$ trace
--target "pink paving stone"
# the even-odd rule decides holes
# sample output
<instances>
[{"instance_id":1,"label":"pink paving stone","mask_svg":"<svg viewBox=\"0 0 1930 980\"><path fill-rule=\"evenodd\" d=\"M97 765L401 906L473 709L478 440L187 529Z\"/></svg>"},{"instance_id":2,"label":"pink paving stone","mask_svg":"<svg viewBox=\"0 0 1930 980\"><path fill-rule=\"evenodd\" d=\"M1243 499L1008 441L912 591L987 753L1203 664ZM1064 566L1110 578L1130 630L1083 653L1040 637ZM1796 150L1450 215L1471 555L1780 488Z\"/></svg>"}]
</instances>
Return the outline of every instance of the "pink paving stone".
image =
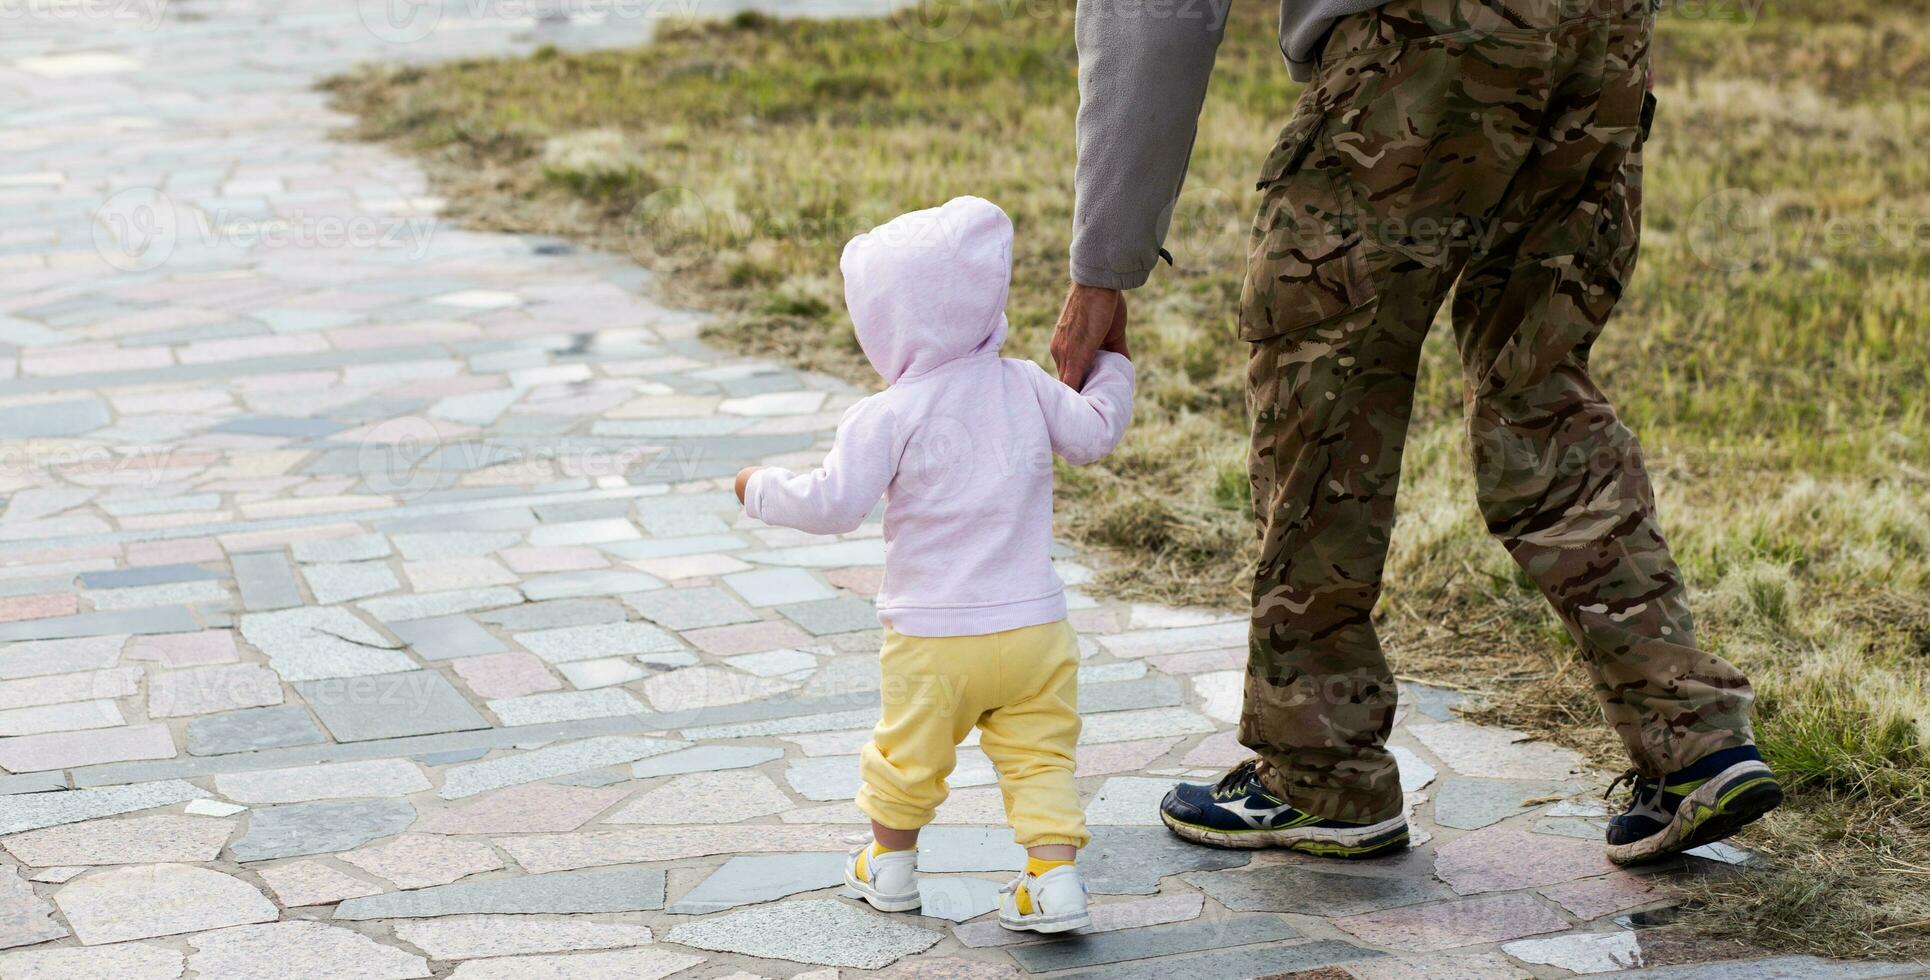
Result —
<instances>
[{"instance_id":1,"label":"pink paving stone","mask_svg":"<svg viewBox=\"0 0 1930 980\"><path fill-rule=\"evenodd\" d=\"M1496 942L1569 929L1569 923L1528 893L1485 896L1381 911L1333 920L1335 926L1369 943L1398 949L1419 952Z\"/></svg>"},{"instance_id":2,"label":"pink paving stone","mask_svg":"<svg viewBox=\"0 0 1930 980\"><path fill-rule=\"evenodd\" d=\"M69 932L52 917L53 907L35 893L32 884L21 878L17 868L0 868L0 948L31 945L66 936Z\"/></svg>"},{"instance_id":3,"label":"pink paving stone","mask_svg":"<svg viewBox=\"0 0 1930 980\"><path fill-rule=\"evenodd\" d=\"M531 653L512 651L493 655L462 658L451 661L451 666L471 690L480 697L491 699L513 697L560 689L561 683L549 673L541 659Z\"/></svg>"},{"instance_id":4,"label":"pink paving stone","mask_svg":"<svg viewBox=\"0 0 1930 980\"><path fill-rule=\"evenodd\" d=\"M305 540L319 540L367 533L355 524L329 524L304 527L281 528L221 535L218 540L229 553L275 547Z\"/></svg>"},{"instance_id":5,"label":"pink paving stone","mask_svg":"<svg viewBox=\"0 0 1930 980\"><path fill-rule=\"evenodd\" d=\"M180 540L130 543L127 547L127 561L132 566L146 566L166 564L194 563L221 559L224 555L218 542L211 538L193 538Z\"/></svg>"},{"instance_id":6,"label":"pink paving stone","mask_svg":"<svg viewBox=\"0 0 1930 980\"><path fill-rule=\"evenodd\" d=\"M802 630L787 623L772 621L716 627L685 632L684 638L706 652L719 656L727 656L799 647L813 643L813 638Z\"/></svg>"},{"instance_id":7,"label":"pink paving stone","mask_svg":"<svg viewBox=\"0 0 1930 980\"><path fill-rule=\"evenodd\" d=\"M470 339L480 334L481 328L467 324L446 322L435 324L417 324L399 327L386 324L331 330L326 332L329 341L339 349L370 349L418 344L431 344Z\"/></svg>"},{"instance_id":8,"label":"pink paving stone","mask_svg":"<svg viewBox=\"0 0 1930 980\"><path fill-rule=\"evenodd\" d=\"M1148 657L1147 662L1159 670L1169 674L1187 674L1243 668L1248 660L1248 650L1235 648Z\"/></svg>"},{"instance_id":9,"label":"pink paving stone","mask_svg":"<svg viewBox=\"0 0 1930 980\"><path fill-rule=\"evenodd\" d=\"M1598 842L1531 833L1506 826L1496 826L1464 836L1439 847L1435 874L1462 895L1542 886L1602 874L1614 870Z\"/></svg>"},{"instance_id":10,"label":"pink paving stone","mask_svg":"<svg viewBox=\"0 0 1930 980\"><path fill-rule=\"evenodd\" d=\"M1068 615L1068 620L1075 630L1081 633L1108 634L1118 632L1122 627L1118 611L1102 608L1072 610Z\"/></svg>"},{"instance_id":11,"label":"pink paving stone","mask_svg":"<svg viewBox=\"0 0 1930 980\"><path fill-rule=\"evenodd\" d=\"M405 889L446 884L467 876L504 868L503 862L488 845L480 841L417 833L406 833L378 843L339 855L343 861Z\"/></svg>"},{"instance_id":12,"label":"pink paving stone","mask_svg":"<svg viewBox=\"0 0 1930 980\"><path fill-rule=\"evenodd\" d=\"M1176 738L1151 739L1080 746L1076 750L1075 775L1082 777L1142 770L1155 759L1165 754L1180 739Z\"/></svg>"},{"instance_id":13,"label":"pink paving stone","mask_svg":"<svg viewBox=\"0 0 1930 980\"><path fill-rule=\"evenodd\" d=\"M588 547L565 546L547 547L520 546L502 550L498 555L513 571L524 574L600 569L608 567L608 558L596 549Z\"/></svg>"},{"instance_id":14,"label":"pink paving stone","mask_svg":"<svg viewBox=\"0 0 1930 980\"><path fill-rule=\"evenodd\" d=\"M483 391L505 389L506 385L502 378L492 375L457 375L451 377L427 380L384 389L383 395L400 398L440 398Z\"/></svg>"},{"instance_id":15,"label":"pink paving stone","mask_svg":"<svg viewBox=\"0 0 1930 980\"><path fill-rule=\"evenodd\" d=\"M280 677L273 670L258 664L227 664L161 672L149 679L148 712L150 718L190 716L237 709L278 705L283 699Z\"/></svg>"},{"instance_id":16,"label":"pink paving stone","mask_svg":"<svg viewBox=\"0 0 1930 980\"><path fill-rule=\"evenodd\" d=\"M379 894L383 891L381 887L351 876L319 860L304 860L255 869L262 879L284 906L293 907L336 903L349 898Z\"/></svg>"},{"instance_id":17,"label":"pink paving stone","mask_svg":"<svg viewBox=\"0 0 1930 980\"><path fill-rule=\"evenodd\" d=\"M1182 761L1185 766L1213 768L1231 766L1253 756L1252 750L1239 743L1236 732L1228 731L1210 735L1188 752Z\"/></svg>"},{"instance_id":18,"label":"pink paving stone","mask_svg":"<svg viewBox=\"0 0 1930 980\"><path fill-rule=\"evenodd\" d=\"M637 827L556 834L533 834L492 838L493 842L531 874L588 867L666 861L720 854L808 851L845 851L848 847L844 839L849 830L844 826L695 825L664 827Z\"/></svg>"},{"instance_id":19,"label":"pink paving stone","mask_svg":"<svg viewBox=\"0 0 1930 980\"><path fill-rule=\"evenodd\" d=\"M289 334L193 342L179 349L179 357L182 364L204 364L260 357L285 356L329 351L327 340L312 334Z\"/></svg>"},{"instance_id":20,"label":"pink paving stone","mask_svg":"<svg viewBox=\"0 0 1930 980\"><path fill-rule=\"evenodd\" d=\"M624 797L630 790L624 786L585 787L539 783L529 783L507 788L460 805L422 813L412 829L419 833L472 834L560 833L574 830Z\"/></svg>"},{"instance_id":21,"label":"pink paving stone","mask_svg":"<svg viewBox=\"0 0 1930 980\"><path fill-rule=\"evenodd\" d=\"M74 345L44 350L29 349L21 354L20 369L23 374L35 376L59 376L88 373L133 370L171 366L173 362L169 349L165 347L122 348L109 344L95 345Z\"/></svg>"},{"instance_id":22,"label":"pink paving stone","mask_svg":"<svg viewBox=\"0 0 1930 980\"><path fill-rule=\"evenodd\" d=\"M82 732L70 732L0 738L0 767L12 772L32 772L124 761L174 758L176 749L166 724L147 724Z\"/></svg>"},{"instance_id":23,"label":"pink paving stone","mask_svg":"<svg viewBox=\"0 0 1930 980\"><path fill-rule=\"evenodd\" d=\"M832 585L866 597L874 597L881 587L883 572L882 566L863 566L859 567L829 570L825 574L826 580Z\"/></svg>"},{"instance_id":24,"label":"pink paving stone","mask_svg":"<svg viewBox=\"0 0 1930 980\"><path fill-rule=\"evenodd\" d=\"M1578 917L1586 920L1668 899L1662 879L1654 876L1619 873L1601 877L1563 883L1540 889L1541 894L1553 900Z\"/></svg>"},{"instance_id":25,"label":"pink paving stone","mask_svg":"<svg viewBox=\"0 0 1930 980\"><path fill-rule=\"evenodd\" d=\"M0 599L0 623L76 614L78 610L78 596L72 593L22 596Z\"/></svg>"},{"instance_id":26,"label":"pink paving stone","mask_svg":"<svg viewBox=\"0 0 1930 980\"><path fill-rule=\"evenodd\" d=\"M122 553L118 544L99 544L11 552L6 556L8 577L17 577L12 573L37 574L42 570L30 570L22 566L118 557ZM68 569L48 569L57 573ZM77 568L73 570L93 570Z\"/></svg>"},{"instance_id":27,"label":"pink paving stone","mask_svg":"<svg viewBox=\"0 0 1930 980\"><path fill-rule=\"evenodd\" d=\"M158 662L168 668L173 669L231 663L239 659L233 632L223 629L196 632L133 637L124 653L128 659Z\"/></svg>"},{"instance_id":28,"label":"pink paving stone","mask_svg":"<svg viewBox=\"0 0 1930 980\"><path fill-rule=\"evenodd\" d=\"M470 557L403 562L403 571L416 592L438 592L498 585L513 584L519 581L518 576L490 557Z\"/></svg>"},{"instance_id":29,"label":"pink paving stone","mask_svg":"<svg viewBox=\"0 0 1930 980\"><path fill-rule=\"evenodd\" d=\"M748 570L754 566L729 556L721 554L699 554L655 559L638 560L631 563L637 569L666 580L674 580L721 575Z\"/></svg>"}]
</instances>

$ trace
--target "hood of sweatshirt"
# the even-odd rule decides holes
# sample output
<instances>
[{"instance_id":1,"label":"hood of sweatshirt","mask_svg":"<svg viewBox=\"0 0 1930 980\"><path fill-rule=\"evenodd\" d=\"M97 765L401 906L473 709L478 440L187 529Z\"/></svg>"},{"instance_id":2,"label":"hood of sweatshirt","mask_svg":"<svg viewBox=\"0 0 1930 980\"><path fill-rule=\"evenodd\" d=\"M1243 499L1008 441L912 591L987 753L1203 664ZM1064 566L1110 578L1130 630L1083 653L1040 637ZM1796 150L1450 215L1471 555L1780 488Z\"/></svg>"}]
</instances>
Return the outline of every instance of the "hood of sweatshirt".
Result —
<instances>
[{"instance_id":1,"label":"hood of sweatshirt","mask_svg":"<svg viewBox=\"0 0 1930 980\"><path fill-rule=\"evenodd\" d=\"M979 197L958 197L938 207L904 214L850 240L841 257L846 302L859 343L871 364L889 384L914 379L958 358L999 351L1007 332L1005 307L1008 296L1011 268L1012 224L1001 208Z\"/></svg>"}]
</instances>

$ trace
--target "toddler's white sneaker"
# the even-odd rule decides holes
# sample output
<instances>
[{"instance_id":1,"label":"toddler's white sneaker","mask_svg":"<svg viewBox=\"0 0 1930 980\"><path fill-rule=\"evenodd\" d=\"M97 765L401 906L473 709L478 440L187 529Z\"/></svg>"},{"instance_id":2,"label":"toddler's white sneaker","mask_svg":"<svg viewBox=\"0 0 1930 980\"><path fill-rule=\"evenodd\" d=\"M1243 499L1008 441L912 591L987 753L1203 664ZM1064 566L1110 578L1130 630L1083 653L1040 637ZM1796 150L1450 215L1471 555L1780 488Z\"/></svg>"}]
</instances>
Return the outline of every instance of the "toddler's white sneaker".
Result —
<instances>
[{"instance_id":1,"label":"toddler's white sneaker","mask_svg":"<svg viewBox=\"0 0 1930 980\"><path fill-rule=\"evenodd\" d=\"M917 856L917 849L875 852L873 843L866 843L850 853L845 866L845 883L875 909L887 912L909 911L920 907L921 902L915 875Z\"/></svg>"},{"instance_id":2,"label":"toddler's white sneaker","mask_svg":"<svg viewBox=\"0 0 1930 980\"><path fill-rule=\"evenodd\" d=\"M1001 903L998 914L999 924L1008 930L1056 933L1077 929L1090 924L1088 892L1074 865L1057 866L1038 876L1023 872L1012 883L1001 890Z\"/></svg>"}]
</instances>

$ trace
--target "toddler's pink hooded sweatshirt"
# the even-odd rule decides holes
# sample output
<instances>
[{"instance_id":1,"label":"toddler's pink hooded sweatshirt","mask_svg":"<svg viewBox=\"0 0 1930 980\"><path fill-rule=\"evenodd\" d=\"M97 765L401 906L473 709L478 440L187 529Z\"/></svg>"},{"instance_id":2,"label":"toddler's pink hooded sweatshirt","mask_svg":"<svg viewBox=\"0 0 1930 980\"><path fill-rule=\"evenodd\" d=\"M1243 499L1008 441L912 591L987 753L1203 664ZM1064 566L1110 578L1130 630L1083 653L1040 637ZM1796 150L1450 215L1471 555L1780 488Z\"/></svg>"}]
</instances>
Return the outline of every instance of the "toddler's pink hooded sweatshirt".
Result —
<instances>
[{"instance_id":1,"label":"toddler's pink hooded sweatshirt","mask_svg":"<svg viewBox=\"0 0 1930 980\"><path fill-rule=\"evenodd\" d=\"M1105 457L1121 438L1131 415L1134 369L1127 357L1100 352L1082 391L1073 391L1029 360L1000 358L1010 274L1012 226L1004 212L984 199L963 196L937 208L905 214L850 241L841 256L847 304L862 350L890 387L851 406L821 467L804 475L770 467L755 472L746 489L746 511L754 518L815 533L843 533L857 528L882 496L886 565L876 610L882 623L909 636L981 635L1056 621L1067 615L1062 583L1050 563L1054 452L1076 465Z\"/></svg>"}]
</instances>

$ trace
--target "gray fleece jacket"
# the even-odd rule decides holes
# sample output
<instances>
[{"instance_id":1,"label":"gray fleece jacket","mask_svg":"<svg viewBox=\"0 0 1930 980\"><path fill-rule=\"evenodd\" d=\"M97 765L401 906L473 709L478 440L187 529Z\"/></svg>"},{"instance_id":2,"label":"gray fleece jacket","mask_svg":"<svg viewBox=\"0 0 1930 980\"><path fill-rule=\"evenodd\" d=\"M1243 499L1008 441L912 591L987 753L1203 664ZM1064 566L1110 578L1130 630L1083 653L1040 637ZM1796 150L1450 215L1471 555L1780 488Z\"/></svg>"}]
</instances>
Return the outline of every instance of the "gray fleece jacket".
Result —
<instances>
[{"instance_id":1,"label":"gray fleece jacket","mask_svg":"<svg viewBox=\"0 0 1930 980\"><path fill-rule=\"evenodd\" d=\"M1085 285L1129 289L1143 284L1158 259L1187 168L1202 105L1231 0L1078 0L1076 28L1081 103L1077 118L1076 194L1071 259L1072 280ZM1308 81L1322 41L1337 18L1380 6L1386 0L1281 0L1279 41L1293 79Z\"/></svg>"}]
</instances>

